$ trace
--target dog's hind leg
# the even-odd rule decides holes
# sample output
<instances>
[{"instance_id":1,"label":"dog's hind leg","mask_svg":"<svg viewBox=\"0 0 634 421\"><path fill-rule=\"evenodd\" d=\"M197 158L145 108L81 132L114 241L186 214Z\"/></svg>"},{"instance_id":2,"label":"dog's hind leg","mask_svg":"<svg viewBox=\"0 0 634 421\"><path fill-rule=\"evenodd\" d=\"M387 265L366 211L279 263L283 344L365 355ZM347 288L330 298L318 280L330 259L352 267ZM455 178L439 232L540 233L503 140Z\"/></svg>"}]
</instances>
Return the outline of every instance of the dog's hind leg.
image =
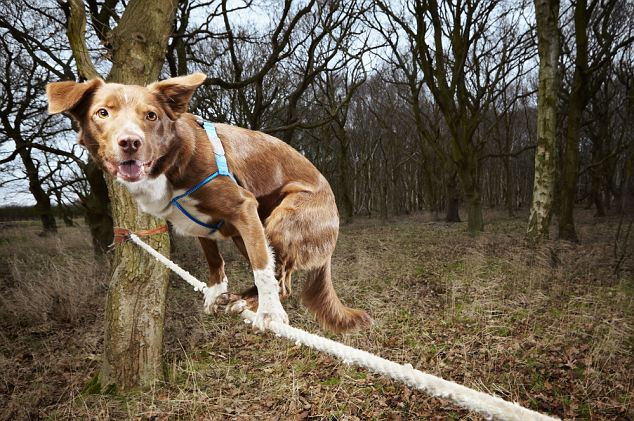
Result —
<instances>
[{"instance_id":1,"label":"dog's hind leg","mask_svg":"<svg viewBox=\"0 0 634 421\"><path fill-rule=\"evenodd\" d=\"M258 303L258 292L257 287L254 285L239 293L241 294L230 294L222 299L223 305L227 306L239 300L243 300L246 301L247 308L254 312L257 311ZM232 239L236 247L249 263L249 258L246 246L240 236L233 236Z\"/></svg>"},{"instance_id":2,"label":"dog's hind leg","mask_svg":"<svg viewBox=\"0 0 634 421\"><path fill-rule=\"evenodd\" d=\"M278 277L281 287L281 298L288 298L292 293L292 284L291 286L292 274L294 269L293 265L286 261L278 263Z\"/></svg>"},{"instance_id":3,"label":"dog's hind leg","mask_svg":"<svg viewBox=\"0 0 634 421\"><path fill-rule=\"evenodd\" d=\"M279 262L293 262L288 280L284 279L290 287L290 273L295 268L308 270L308 277L302 293L303 302L323 326L335 332L342 332L370 326L371 319L366 312L346 307L340 301L334 289L331 276L331 257L337 240L339 223L337 210L333 194L324 178L322 183L316 189L312 186L305 186L298 183L289 186L287 194L266 220L265 229L268 238L277 255Z\"/></svg>"},{"instance_id":4,"label":"dog's hind leg","mask_svg":"<svg viewBox=\"0 0 634 421\"><path fill-rule=\"evenodd\" d=\"M268 239L276 254L277 261L281 268L281 273L288 274L285 283L290 290L290 274L296 269L312 269L322 266L332 255L337 240L339 223L338 214L332 193L324 178L323 185L319 186L317 190L312 186L308 186L300 183L293 183L284 189L286 194L280 203L271 213L265 221L265 231Z\"/></svg>"},{"instance_id":5,"label":"dog's hind leg","mask_svg":"<svg viewBox=\"0 0 634 421\"><path fill-rule=\"evenodd\" d=\"M220 254L216 241L208 238L198 237L209 266L209 275L207 283L208 288L205 291L204 309L205 313L210 314L215 311L216 302L219 296L227 292L228 282L224 270L224 261Z\"/></svg>"}]
</instances>

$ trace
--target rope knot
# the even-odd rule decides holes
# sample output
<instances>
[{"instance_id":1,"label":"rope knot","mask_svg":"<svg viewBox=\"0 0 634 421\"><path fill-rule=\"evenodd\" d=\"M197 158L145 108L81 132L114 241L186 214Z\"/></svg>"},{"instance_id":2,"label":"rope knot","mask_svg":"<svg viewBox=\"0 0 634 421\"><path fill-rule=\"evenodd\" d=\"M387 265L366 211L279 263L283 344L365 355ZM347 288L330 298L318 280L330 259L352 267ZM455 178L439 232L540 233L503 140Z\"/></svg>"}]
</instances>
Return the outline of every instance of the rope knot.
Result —
<instances>
[{"instance_id":1,"label":"rope knot","mask_svg":"<svg viewBox=\"0 0 634 421\"><path fill-rule=\"evenodd\" d=\"M154 235L164 233L168 231L168 226L165 224L156 228L146 230L142 230L134 232L126 228L115 227L113 230L114 235L114 239L113 246L116 244L121 244L130 240L130 234L134 234L139 237Z\"/></svg>"}]
</instances>

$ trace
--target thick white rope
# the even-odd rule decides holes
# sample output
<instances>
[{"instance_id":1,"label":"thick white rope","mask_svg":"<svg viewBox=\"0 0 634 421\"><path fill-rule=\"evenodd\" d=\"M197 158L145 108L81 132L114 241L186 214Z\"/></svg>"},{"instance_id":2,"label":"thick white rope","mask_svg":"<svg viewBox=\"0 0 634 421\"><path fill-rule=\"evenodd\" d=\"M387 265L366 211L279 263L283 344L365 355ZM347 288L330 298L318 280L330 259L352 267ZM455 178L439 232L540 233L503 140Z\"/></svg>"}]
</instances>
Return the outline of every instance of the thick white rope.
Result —
<instances>
[{"instance_id":1,"label":"thick white rope","mask_svg":"<svg viewBox=\"0 0 634 421\"><path fill-rule=\"evenodd\" d=\"M399 364L369 353L282 323L271 322L268 328L277 335L295 342L327 353L337 357L347 364L354 364L403 383L420 390L432 396L448 400L464 408L478 413L488 419L513 420L553 420L557 419L525 408L515 403L509 402L502 399L414 369L410 364ZM193 286L195 291L204 292L208 286L142 241L136 235L130 234L130 240L150 254ZM242 318L252 323L255 317L255 313L245 308L240 314Z\"/></svg>"}]
</instances>

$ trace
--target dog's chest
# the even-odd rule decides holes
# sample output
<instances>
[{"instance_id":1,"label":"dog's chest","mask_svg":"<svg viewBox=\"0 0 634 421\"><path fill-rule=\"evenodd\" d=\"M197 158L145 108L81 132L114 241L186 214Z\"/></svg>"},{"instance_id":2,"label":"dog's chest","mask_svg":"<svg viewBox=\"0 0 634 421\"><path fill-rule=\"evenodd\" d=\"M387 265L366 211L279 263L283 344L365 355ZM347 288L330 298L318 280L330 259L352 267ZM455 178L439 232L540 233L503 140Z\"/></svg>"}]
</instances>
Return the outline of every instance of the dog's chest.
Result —
<instances>
[{"instance_id":1,"label":"dog's chest","mask_svg":"<svg viewBox=\"0 0 634 421\"><path fill-rule=\"evenodd\" d=\"M180 194L184 193L184 190L173 190L171 185L165 176L162 175L154 179L147 179L140 182L132 183L125 183L131 193L142 211L157 217L168 220L172 225L177 233L181 235L212 238L219 239L224 237L218 232L210 234L210 229L200 225L189 218L175 206L171 202L172 199ZM210 222L209 216L199 212L196 208L198 201L189 197L184 197L178 201L191 215L197 219L206 223Z\"/></svg>"}]
</instances>

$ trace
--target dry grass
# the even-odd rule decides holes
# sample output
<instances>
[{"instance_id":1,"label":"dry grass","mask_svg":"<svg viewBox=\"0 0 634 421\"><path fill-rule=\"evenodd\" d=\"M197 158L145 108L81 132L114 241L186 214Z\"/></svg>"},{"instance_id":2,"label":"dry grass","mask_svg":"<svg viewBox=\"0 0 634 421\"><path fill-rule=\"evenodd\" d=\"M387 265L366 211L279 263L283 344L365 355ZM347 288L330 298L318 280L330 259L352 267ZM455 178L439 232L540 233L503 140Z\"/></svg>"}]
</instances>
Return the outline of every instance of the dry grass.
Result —
<instances>
[{"instance_id":1,"label":"dry grass","mask_svg":"<svg viewBox=\"0 0 634 421\"><path fill-rule=\"evenodd\" d=\"M0 287L5 289L0 297L0 319L6 323L18 326L31 326L51 320L78 325L83 317L91 313L90 308L105 289L107 277L98 274L104 270L97 266L92 254L85 252L89 250L90 244L79 230L66 230L63 236L34 237L37 227L30 224L17 224L5 231L1 240L4 252L1 258L6 269L5 282Z\"/></svg>"},{"instance_id":2,"label":"dry grass","mask_svg":"<svg viewBox=\"0 0 634 421\"><path fill-rule=\"evenodd\" d=\"M531 408L569 418L622 419L634 418L634 287L632 259L626 260L620 277L613 276L613 240L618 221L614 219L595 220L582 213L580 221L581 246L552 242L533 252L521 244L524 221L489 214L487 231L475 240L464 234L464 226L432 222L423 216L383 223L373 220L362 220L343 228L334 261L334 280L344 302L370 310L376 322L370 331L336 336L338 340L401 362L411 362L416 368L519 402ZM91 265L82 230L63 231L60 247L50 238L47 245L27 232L8 231L25 236L21 242L5 241L7 230L2 233L0 256L10 263L12 281L2 285L1 315L11 314L11 321L3 317L0 370L6 377L0 385L1 419L51 418L118 419L379 419L446 418L479 419L441 400L434 399L270 335L255 334L231 316L203 316L199 297L177 278L172 281L165 352L167 380L151 390L123 396L81 394L82 388L98 370L102 323L102 300L76 293L79 279L85 279ZM43 285L53 272L55 281L74 279L74 291L55 288L47 296L67 292L75 310L71 317L41 317L25 297L11 304L9 298L30 296L21 285ZM239 290L252 282L248 267L229 244L225 249L231 290ZM180 238L174 258L202 279L206 270L195 242ZM284 304L294 325L318 333L318 327L294 297ZM95 275L93 297L104 294ZM47 314L58 313L42 298ZM295 283L301 289L302 278Z\"/></svg>"}]
</instances>

